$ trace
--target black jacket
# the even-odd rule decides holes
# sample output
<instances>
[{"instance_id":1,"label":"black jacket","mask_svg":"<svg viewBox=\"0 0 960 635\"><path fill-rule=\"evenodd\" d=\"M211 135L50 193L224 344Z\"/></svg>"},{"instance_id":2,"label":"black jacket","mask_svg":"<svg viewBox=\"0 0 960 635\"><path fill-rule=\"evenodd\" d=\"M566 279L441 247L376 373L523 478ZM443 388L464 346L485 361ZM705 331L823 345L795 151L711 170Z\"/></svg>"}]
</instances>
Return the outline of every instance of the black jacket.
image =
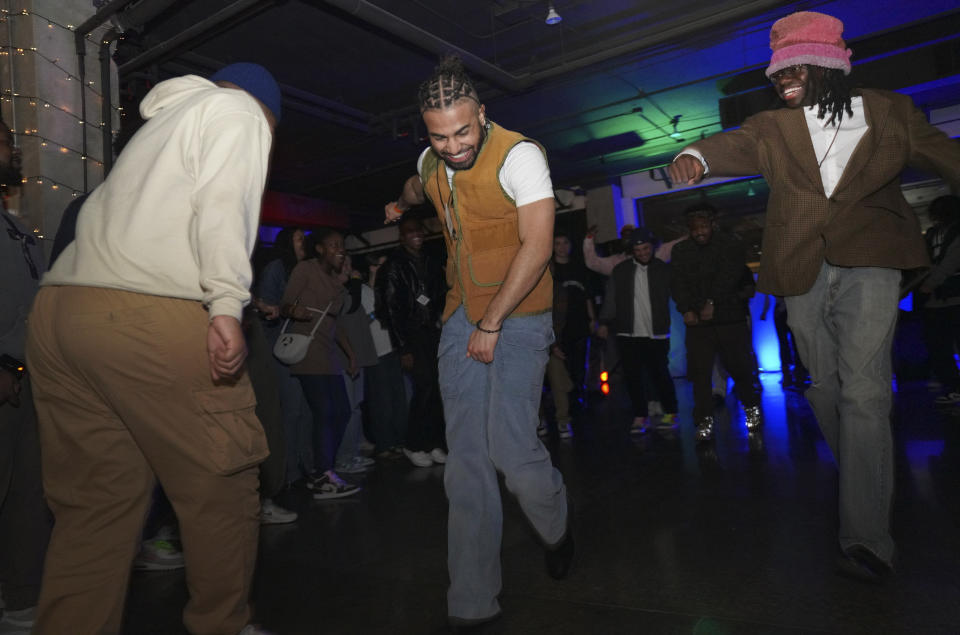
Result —
<instances>
[{"instance_id":1,"label":"black jacket","mask_svg":"<svg viewBox=\"0 0 960 635\"><path fill-rule=\"evenodd\" d=\"M389 331L393 345L401 353L408 352L410 341L420 331L437 329L443 308L446 290L442 272L439 263L422 251L418 257L401 247L394 251L378 272L375 284L375 314L381 325Z\"/></svg>"},{"instance_id":2,"label":"black jacket","mask_svg":"<svg viewBox=\"0 0 960 635\"><path fill-rule=\"evenodd\" d=\"M632 257L615 266L609 279L601 314L601 321L613 326L614 333L631 333L633 329L634 288L635 270L638 265ZM670 291L671 266L654 257L648 265L647 276L653 335L662 336L670 334L670 309L669 305Z\"/></svg>"},{"instance_id":3,"label":"black jacket","mask_svg":"<svg viewBox=\"0 0 960 635\"><path fill-rule=\"evenodd\" d=\"M671 281L673 298L681 315L690 311L699 312L709 298L714 301L714 316L712 320L699 324L703 326L732 323L745 321L747 314L742 290L746 260L746 250L744 245L736 236L715 230L709 244L701 246L691 239L680 242L673 248L671 263L673 269Z\"/></svg>"}]
</instances>

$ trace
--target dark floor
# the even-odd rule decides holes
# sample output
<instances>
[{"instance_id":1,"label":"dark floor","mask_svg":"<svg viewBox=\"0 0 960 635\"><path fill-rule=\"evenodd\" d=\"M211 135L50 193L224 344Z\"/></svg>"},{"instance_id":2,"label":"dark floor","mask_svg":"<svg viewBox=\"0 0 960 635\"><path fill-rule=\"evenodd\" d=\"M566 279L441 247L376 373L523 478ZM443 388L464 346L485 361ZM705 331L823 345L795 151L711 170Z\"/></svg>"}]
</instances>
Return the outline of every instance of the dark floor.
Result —
<instances>
[{"instance_id":1,"label":"dark floor","mask_svg":"<svg viewBox=\"0 0 960 635\"><path fill-rule=\"evenodd\" d=\"M507 497L503 544L503 616L489 632L503 634L549 634L960 633L960 410L943 412L930 406L935 394L922 382L899 387L894 416L899 468L893 530L899 546L897 573L885 587L869 587L835 575L837 472L802 394L781 390L778 374L763 374L765 426L758 438L749 439L733 396L718 413L718 435L709 449L695 448L689 415L690 385L678 380L683 423L676 436L632 440L627 432L630 417L619 387L580 416L572 442L546 441L573 497L576 519L577 559L568 580L556 583L544 573L542 551L514 502ZM254 601L257 621L280 635L429 634L445 632L445 551L446 503L442 487L443 467L414 468L405 461L381 464L363 479L364 492L350 500L314 502L305 491L289 490L278 501L302 514L297 524L263 527ZM180 614L186 595L182 572L135 574L128 604L128 634L181 634Z\"/></svg>"}]
</instances>

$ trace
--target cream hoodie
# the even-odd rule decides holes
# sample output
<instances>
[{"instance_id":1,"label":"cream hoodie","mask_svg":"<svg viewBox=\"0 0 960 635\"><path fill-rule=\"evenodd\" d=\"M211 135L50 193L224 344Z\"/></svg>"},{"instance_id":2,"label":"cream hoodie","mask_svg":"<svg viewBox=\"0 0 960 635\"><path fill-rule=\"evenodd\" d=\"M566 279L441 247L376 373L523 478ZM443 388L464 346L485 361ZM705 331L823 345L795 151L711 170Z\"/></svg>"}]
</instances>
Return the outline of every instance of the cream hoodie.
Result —
<instances>
[{"instance_id":1,"label":"cream hoodie","mask_svg":"<svg viewBox=\"0 0 960 635\"><path fill-rule=\"evenodd\" d=\"M204 78L190 75L158 83L141 102L140 113L147 121L126 146L108 177L86 200L79 215L75 240L64 251L40 284L104 287L154 295L202 301L211 316L230 315L240 320L242 309L250 300L251 269L250 258L255 242L272 136L258 101L244 91L219 87Z\"/></svg>"}]
</instances>

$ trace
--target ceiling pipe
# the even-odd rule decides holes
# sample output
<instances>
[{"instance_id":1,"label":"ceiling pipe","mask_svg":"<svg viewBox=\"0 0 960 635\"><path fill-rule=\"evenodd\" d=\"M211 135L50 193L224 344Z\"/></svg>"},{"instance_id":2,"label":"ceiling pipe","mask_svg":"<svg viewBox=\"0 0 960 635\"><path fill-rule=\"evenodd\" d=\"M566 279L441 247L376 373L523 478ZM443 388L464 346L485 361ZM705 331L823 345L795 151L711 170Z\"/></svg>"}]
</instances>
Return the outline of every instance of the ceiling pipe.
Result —
<instances>
[{"instance_id":1,"label":"ceiling pipe","mask_svg":"<svg viewBox=\"0 0 960 635\"><path fill-rule=\"evenodd\" d=\"M123 75L140 69L152 63L156 60L168 54L175 52L177 48L202 36L226 22L248 11L255 12L274 4L275 0L237 0L177 35L143 52L119 67L119 74Z\"/></svg>"},{"instance_id":2,"label":"ceiling pipe","mask_svg":"<svg viewBox=\"0 0 960 635\"><path fill-rule=\"evenodd\" d=\"M437 54L457 53L468 69L487 80L511 92L520 92L541 81L648 48L714 26L719 22L741 19L783 4L778 0L754 0L720 12L706 11L700 18L681 17L655 34L633 40L628 43L560 64L538 72L515 75L377 6L366 0L323 0L328 4L392 34L412 44Z\"/></svg>"},{"instance_id":3,"label":"ceiling pipe","mask_svg":"<svg viewBox=\"0 0 960 635\"><path fill-rule=\"evenodd\" d=\"M127 5L134 1L132 0L112 0L93 15L76 28L74 32L78 42L79 42L88 34L106 21L112 16L122 10Z\"/></svg>"},{"instance_id":4,"label":"ceiling pipe","mask_svg":"<svg viewBox=\"0 0 960 635\"><path fill-rule=\"evenodd\" d=\"M179 1L180 0L140 0L118 15L116 19L116 27L122 33L131 29L139 29L148 22L152 20Z\"/></svg>"},{"instance_id":5,"label":"ceiling pipe","mask_svg":"<svg viewBox=\"0 0 960 635\"><path fill-rule=\"evenodd\" d=\"M86 36L128 5L133 0L112 0L75 29L74 34L78 66L78 73L80 96L80 121L84 123L87 119L86 112L86 75L85 70ZM86 129L82 134L81 148L83 184L83 191L87 192L89 188L89 179L87 166L90 162L85 160L88 150ZM105 154L110 149L105 147Z\"/></svg>"}]
</instances>

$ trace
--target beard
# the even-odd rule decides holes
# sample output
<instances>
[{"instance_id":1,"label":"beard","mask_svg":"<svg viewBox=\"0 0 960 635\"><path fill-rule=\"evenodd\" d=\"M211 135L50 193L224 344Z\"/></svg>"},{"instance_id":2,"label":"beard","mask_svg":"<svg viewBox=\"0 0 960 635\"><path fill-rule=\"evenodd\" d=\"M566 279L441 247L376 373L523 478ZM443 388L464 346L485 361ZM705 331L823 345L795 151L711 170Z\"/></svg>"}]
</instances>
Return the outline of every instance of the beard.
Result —
<instances>
[{"instance_id":1,"label":"beard","mask_svg":"<svg viewBox=\"0 0 960 635\"><path fill-rule=\"evenodd\" d=\"M486 135L486 128L481 125L479 139L477 145L474 149L474 155L471 161L467 163L453 163L449 161L443 155L442 158L446 166L455 171L460 171L467 170L473 167L479 154L479 149L482 148Z\"/></svg>"}]
</instances>

